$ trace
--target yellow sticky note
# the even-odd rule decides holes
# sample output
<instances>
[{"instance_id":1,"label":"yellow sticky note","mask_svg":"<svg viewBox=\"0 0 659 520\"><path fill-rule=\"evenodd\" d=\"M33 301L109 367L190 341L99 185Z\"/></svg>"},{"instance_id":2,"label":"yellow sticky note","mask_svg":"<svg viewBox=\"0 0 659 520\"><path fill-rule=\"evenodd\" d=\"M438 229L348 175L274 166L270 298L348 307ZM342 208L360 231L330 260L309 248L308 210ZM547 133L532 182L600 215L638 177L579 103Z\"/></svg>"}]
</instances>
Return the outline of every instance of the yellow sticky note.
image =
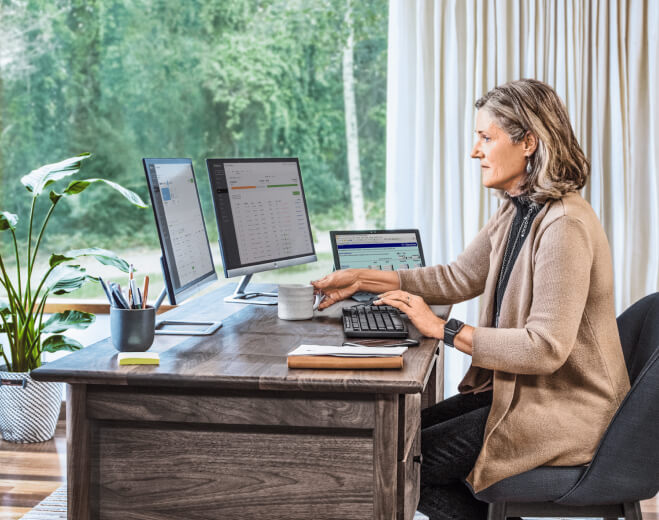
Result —
<instances>
[{"instance_id":1,"label":"yellow sticky note","mask_svg":"<svg viewBox=\"0 0 659 520\"><path fill-rule=\"evenodd\" d=\"M119 365L159 365L160 360L158 352L119 352L118 357Z\"/></svg>"}]
</instances>

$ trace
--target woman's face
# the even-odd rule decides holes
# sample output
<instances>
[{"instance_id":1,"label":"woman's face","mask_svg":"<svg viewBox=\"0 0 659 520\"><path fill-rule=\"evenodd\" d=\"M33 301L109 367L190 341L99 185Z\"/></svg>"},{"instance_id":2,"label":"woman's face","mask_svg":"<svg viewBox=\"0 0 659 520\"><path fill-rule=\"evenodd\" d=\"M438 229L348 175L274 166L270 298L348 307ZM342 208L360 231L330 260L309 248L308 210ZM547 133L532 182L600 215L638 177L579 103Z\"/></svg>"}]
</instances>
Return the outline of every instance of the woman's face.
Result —
<instances>
[{"instance_id":1,"label":"woman's face","mask_svg":"<svg viewBox=\"0 0 659 520\"><path fill-rule=\"evenodd\" d=\"M481 161L482 182L485 187L503 190L512 195L520 195L517 187L526 174L525 169L529 153L528 144L524 139L517 143L513 143L507 133L495 124L494 120L487 110L481 109L477 112L476 129L477 139L470 156Z\"/></svg>"}]
</instances>

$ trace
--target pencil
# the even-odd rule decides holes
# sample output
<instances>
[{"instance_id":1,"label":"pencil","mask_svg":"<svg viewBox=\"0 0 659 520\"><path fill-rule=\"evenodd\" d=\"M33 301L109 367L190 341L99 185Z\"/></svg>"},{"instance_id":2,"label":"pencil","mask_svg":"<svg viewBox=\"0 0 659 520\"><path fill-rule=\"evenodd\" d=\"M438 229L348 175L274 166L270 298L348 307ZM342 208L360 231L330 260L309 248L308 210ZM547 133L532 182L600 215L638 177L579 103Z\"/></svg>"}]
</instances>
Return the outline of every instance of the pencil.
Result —
<instances>
[{"instance_id":1,"label":"pencil","mask_svg":"<svg viewBox=\"0 0 659 520\"><path fill-rule=\"evenodd\" d=\"M128 294L128 299L129 303L132 302L131 282L132 282L133 278L133 268L134 270L133 264L130 264L129 269L129 275Z\"/></svg>"},{"instance_id":2,"label":"pencil","mask_svg":"<svg viewBox=\"0 0 659 520\"><path fill-rule=\"evenodd\" d=\"M145 276L143 292L142 299L142 308L145 309L147 304L147 300L149 284L149 279L148 275L146 276Z\"/></svg>"}]
</instances>

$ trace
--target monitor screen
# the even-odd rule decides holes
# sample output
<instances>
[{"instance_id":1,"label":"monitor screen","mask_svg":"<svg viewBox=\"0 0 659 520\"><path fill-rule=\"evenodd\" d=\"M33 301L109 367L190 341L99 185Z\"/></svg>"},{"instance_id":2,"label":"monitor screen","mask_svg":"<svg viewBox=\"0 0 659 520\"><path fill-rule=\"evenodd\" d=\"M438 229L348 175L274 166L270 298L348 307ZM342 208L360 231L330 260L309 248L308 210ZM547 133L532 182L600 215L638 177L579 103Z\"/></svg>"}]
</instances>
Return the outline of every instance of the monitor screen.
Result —
<instances>
[{"instance_id":1,"label":"monitor screen","mask_svg":"<svg viewBox=\"0 0 659 520\"><path fill-rule=\"evenodd\" d=\"M225 277L243 276L262 271L316 261L315 251L299 165L297 158L278 158L274 159L206 159L218 227Z\"/></svg>"},{"instance_id":2,"label":"monitor screen","mask_svg":"<svg viewBox=\"0 0 659 520\"><path fill-rule=\"evenodd\" d=\"M418 230L377 230L375 231L332 231L330 235L336 269L359 268L382 270L393 270L408 269L426 266Z\"/></svg>"},{"instance_id":3,"label":"monitor screen","mask_svg":"<svg viewBox=\"0 0 659 520\"><path fill-rule=\"evenodd\" d=\"M171 304L176 304L176 300L182 301L207 284L217 279L209 244L191 159L143 159L144 166L162 251L165 280Z\"/></svg>"}]
</instances>

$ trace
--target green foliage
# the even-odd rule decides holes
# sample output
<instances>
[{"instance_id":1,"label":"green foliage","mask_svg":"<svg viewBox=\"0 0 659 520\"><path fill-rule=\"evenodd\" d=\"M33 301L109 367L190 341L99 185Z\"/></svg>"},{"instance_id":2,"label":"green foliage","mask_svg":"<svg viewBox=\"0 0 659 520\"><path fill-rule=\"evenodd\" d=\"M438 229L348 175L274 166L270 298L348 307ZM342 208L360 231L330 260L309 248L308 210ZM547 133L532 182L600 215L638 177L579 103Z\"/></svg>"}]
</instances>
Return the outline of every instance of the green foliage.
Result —
<instances>
[{"instance_id":1,"label":"green foliage","mask_svg":"<svg viewBox=\"0 0 659 520\"><path fill-rule=\"evenodd\" d=\"M12 177L41 158L67 157L82 149L95 149L95 157L84 166L90 177L106 179L147 197L141 157L192 157L206 216L213 215L204 162L206 157L299 156L313 226L321 226L323 215L334 214L344 228L351 221L346 152L341 55L347 32L345 21L347 0L133 0L5 0L0 3L0 169L0 207L12 206L20 216L29 212L30 200L21 197ZM371 218L379 220L384 197L387 0L353 1L356 93L364 193ZM56 218L57 226L48 235L48 245L84 248L89 240L104 248L159 244L150 212L128 213L120 208L117 190L88 190L85 205L74 199ZM89 186L76 182L65 191L51 191L51 201ZM211 239L215 239L215 221L209 216L208 225ZM27 241L27 228L16 231L20 242ZM35 208L35 217L44 218L47 208Z\"/></svg>"},{"instance_id":2,"label":"green foliage","mask_svg":"<svg viewBox=\"0 0 659 520\"><path fill-rule=\"evenodd\" d=\"M44 352L48 352L52 353L60 351L73 351L81 349L82 345L77 341L63 335L56 334L50 336L43 341L42 350Z\"/></svg>"},{"instance_id":3,"label":"green foliage","mask_svg":"<svg viewBox=\"0 0 659 520\"><path fill-rule=\"evenodd\" d=\"M129 273L129 264L124 260L111 251L99 248L86 248L88 249L71 250L66 253L66 256L71 259L76 258L89 256L94 258L99 262L104 265L112 266L125 273ZM139 207L145 207L141 201L133 201L132 195L129 199L133 204Z\"/></svg>"},{"instance_id":4,"label":"green foliage","mask_svg":"<svg viewBox=\"0 0 659 520\"><path fill-rule=\"evenodd\" d=\"M43 324L42 333L59 333L64 332L70 328L85 329L95 321L95 315L79 311L72 310L68 310L63 312L54 314Z\"/></svg>"},{"instance_id":5,"label":"green foliage","mask_svg":"<svg viewBox=\"0 0 659 520\"><path fill-rule=\"evenodd\" d=\"M110 251L98 248L91 248L69 251L63 254L51 254L46 271L39 276L34 273L37 256L47 226L55 208L63 197L69 198L78 195L89 185L103 179L91 179L71 182L61 195L51 190L48 199L47 210L38 229L37 238L33 245L35 215L40 197L50 185L77 173L82 163L91 154L84 154L44 166L21 178L21 182L30 194L31 202L26 223L27 232L26 249L20 248L16 235L16 227L19 221L18 216L4 211L0 213L0 231L9 231L12 239L16 275L13 280L7 271L8 259L0 252L0 284L6 295L6 300L0 301L0 331L6 334L8 346L0 345L0 355L8 371L23 372L39 367L42 352L55 352L61 350L76 350L82 347L79 342L60 334L71 328L85 329L95 321L95 315L77 311L66 311L55 314L44 322L43 315L46 301L50 294L64 294L80 289L90 277L84 268L72 263L77 257L90 256L102 263L127 271L129 265ZM138 195L113 182L102 182L118 192L135 207L147 207ZM21 265L26 267L26 277L22 280Z\"/></svg>"}]
</instances>

